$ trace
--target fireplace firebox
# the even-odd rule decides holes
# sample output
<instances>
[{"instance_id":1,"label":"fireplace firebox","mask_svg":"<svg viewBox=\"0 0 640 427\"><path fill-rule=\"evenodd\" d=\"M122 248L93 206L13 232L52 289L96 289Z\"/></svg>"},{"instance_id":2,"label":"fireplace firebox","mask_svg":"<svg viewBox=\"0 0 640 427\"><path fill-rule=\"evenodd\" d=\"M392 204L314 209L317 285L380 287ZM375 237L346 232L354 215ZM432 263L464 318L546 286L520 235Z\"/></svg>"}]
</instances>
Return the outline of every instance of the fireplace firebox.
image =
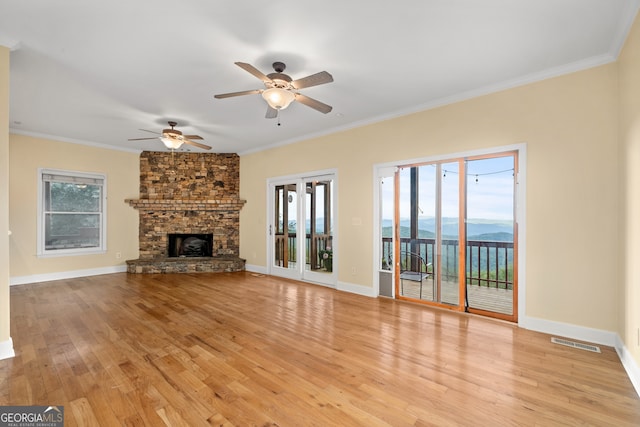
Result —
<instances>
[{"instance_id":1,"label":"fireplace firebox","mask_svg":"<svg viewBox=\"0 0 640 427\"><path fill-rule=\"evenodd\" d=\"M168 234L168 257L213 257L213 234L189 234L175 233L173 234Z\"/></svg>"}]
</instances>

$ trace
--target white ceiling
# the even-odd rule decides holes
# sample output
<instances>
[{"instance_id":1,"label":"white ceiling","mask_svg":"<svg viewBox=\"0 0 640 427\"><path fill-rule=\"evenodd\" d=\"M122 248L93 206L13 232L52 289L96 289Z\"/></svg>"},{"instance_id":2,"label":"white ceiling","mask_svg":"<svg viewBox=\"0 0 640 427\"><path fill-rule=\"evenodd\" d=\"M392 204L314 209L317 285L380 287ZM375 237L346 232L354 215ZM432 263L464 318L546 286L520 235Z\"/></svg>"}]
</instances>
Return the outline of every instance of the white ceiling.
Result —
<instances>
[{"instance_id":1,"label":"white ceiling","mask_svg":"<svg viewBox=\"0 0 640 427\"><path fill-rule=\"evenodd\" d=\"M127 150L163 150L160 140L130 142L126 139L153 136L138 129L160 131L173 119L184 133L201 135L214 151L244 153L325 134L613 61L617 56L638 9L639 0L411 0L393 2L364 0L289 1L151 0L0 0L0 44L11 47L10 130L15 133ZM248 62L267 74L275 60L287 63L286 73L295 79L325 70L333 75L334 83L303 89L301 93L333 106L333 111L325 115L296 102L280 114L281 127L272 119L265 119L266 103L258 94L219 100L213 94L263 88L261 81L235 65L235 61Z\"/></svg>"}]
</instances>

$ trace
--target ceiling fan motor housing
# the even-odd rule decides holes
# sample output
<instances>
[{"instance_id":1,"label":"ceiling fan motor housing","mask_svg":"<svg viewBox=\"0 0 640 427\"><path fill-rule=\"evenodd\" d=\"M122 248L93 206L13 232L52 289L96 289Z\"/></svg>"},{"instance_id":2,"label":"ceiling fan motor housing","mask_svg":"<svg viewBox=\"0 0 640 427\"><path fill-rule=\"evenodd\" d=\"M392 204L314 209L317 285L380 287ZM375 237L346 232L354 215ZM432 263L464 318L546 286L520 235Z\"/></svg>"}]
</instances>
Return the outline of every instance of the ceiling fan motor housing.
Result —
<instances>
[{"instance_id":1,"label":"ceiling fan motor housing","mask_svg":"<svg viewBox=\"0 0 640 427\"><path fill-rule=\"evenodd\" d=\"M285 63L279 62L274 62L273 67L276 72L268 74L267 77L273 81L268 84L269 87L274 87L288 89L290 88L290 83L294 80L288 75L283 73L286 67Z\"/></svg>"},{"instance_id":2,"label":"ceiling fan motor housing","mask_svg":"<svg viewBox=\"0 0 640 427\"><path fill-rule=\"evenodd\" d=\"M266 76L272 80L269 84L270 87L289 88L291 81L292 83L292 78L286 74L280 73L271 73Z\"/></svg>"},{"instance_id":3,"label":"ceiling fan motor housing","mask_svg":"<svg viewBox=\"0 0 640 427\"><path fill-rule=\"evenodd\" d=\"M166 135L178 136L182 135L182 132L178 130L172 128L170 129L163 129L162 133Z\"/></svg>"},{"instance_id":4,"label":"ceiling fan motor housing","mask_svg":"<svg viewBox=\"0 0 640 427\"><path fill-rule=\"evenodd\" d=\"M181 136L182 132L173 128L177 125L177 122L173 121L169 121L168 124L172 127L169 129L163 129L162 133L164 135L176 137L177 136Z\"/></svg>"}]
</instances>

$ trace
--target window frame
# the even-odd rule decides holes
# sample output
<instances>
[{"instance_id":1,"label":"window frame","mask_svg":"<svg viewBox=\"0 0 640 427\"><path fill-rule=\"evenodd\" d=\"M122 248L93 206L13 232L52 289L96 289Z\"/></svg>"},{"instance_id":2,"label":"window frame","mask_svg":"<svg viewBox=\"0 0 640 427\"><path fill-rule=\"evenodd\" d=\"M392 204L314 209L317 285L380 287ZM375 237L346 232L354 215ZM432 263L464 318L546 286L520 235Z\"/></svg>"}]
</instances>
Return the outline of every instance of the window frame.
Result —
<instances>
[{"instance_id":1,"label":"window frame","mask_svg":"<svg viewBox=\"0 0 640 427\"><path fill-rule=\"evenodd\" d=\"M52 257L103 254L107 252L107 175L102 173L84 172L44 168L39 168L38 173L37 236L37 257ZM98 235L99 243L97 247L60 249L46 249L45 244L46 217L45 202L45 175L54 175L65 178L69 178L69 181L62 181L72 183L76 180L90 180L101 181L95 185L101 185L101 195L99 215L99 231Z\"/></svg>"}]
</instances>

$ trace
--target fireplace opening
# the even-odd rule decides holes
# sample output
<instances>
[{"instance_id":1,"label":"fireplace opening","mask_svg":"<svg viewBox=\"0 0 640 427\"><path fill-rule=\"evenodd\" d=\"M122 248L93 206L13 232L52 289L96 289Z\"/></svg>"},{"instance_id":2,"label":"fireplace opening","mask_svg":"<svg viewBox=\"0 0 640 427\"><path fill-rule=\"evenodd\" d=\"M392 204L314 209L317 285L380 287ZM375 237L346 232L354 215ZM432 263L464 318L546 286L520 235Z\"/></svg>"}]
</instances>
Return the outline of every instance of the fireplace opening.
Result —
<instances>
[{"instance_id":1,"label":"fireplace opening","mask_svg":"<svg viewBox=\"0 0 640 427\"><path fill-rule=\"evenodd\" d=\"M213 234L184 234L176 233L174 234L168 234L168 257L213 257Z\"/></svg>"}]
</instances>

